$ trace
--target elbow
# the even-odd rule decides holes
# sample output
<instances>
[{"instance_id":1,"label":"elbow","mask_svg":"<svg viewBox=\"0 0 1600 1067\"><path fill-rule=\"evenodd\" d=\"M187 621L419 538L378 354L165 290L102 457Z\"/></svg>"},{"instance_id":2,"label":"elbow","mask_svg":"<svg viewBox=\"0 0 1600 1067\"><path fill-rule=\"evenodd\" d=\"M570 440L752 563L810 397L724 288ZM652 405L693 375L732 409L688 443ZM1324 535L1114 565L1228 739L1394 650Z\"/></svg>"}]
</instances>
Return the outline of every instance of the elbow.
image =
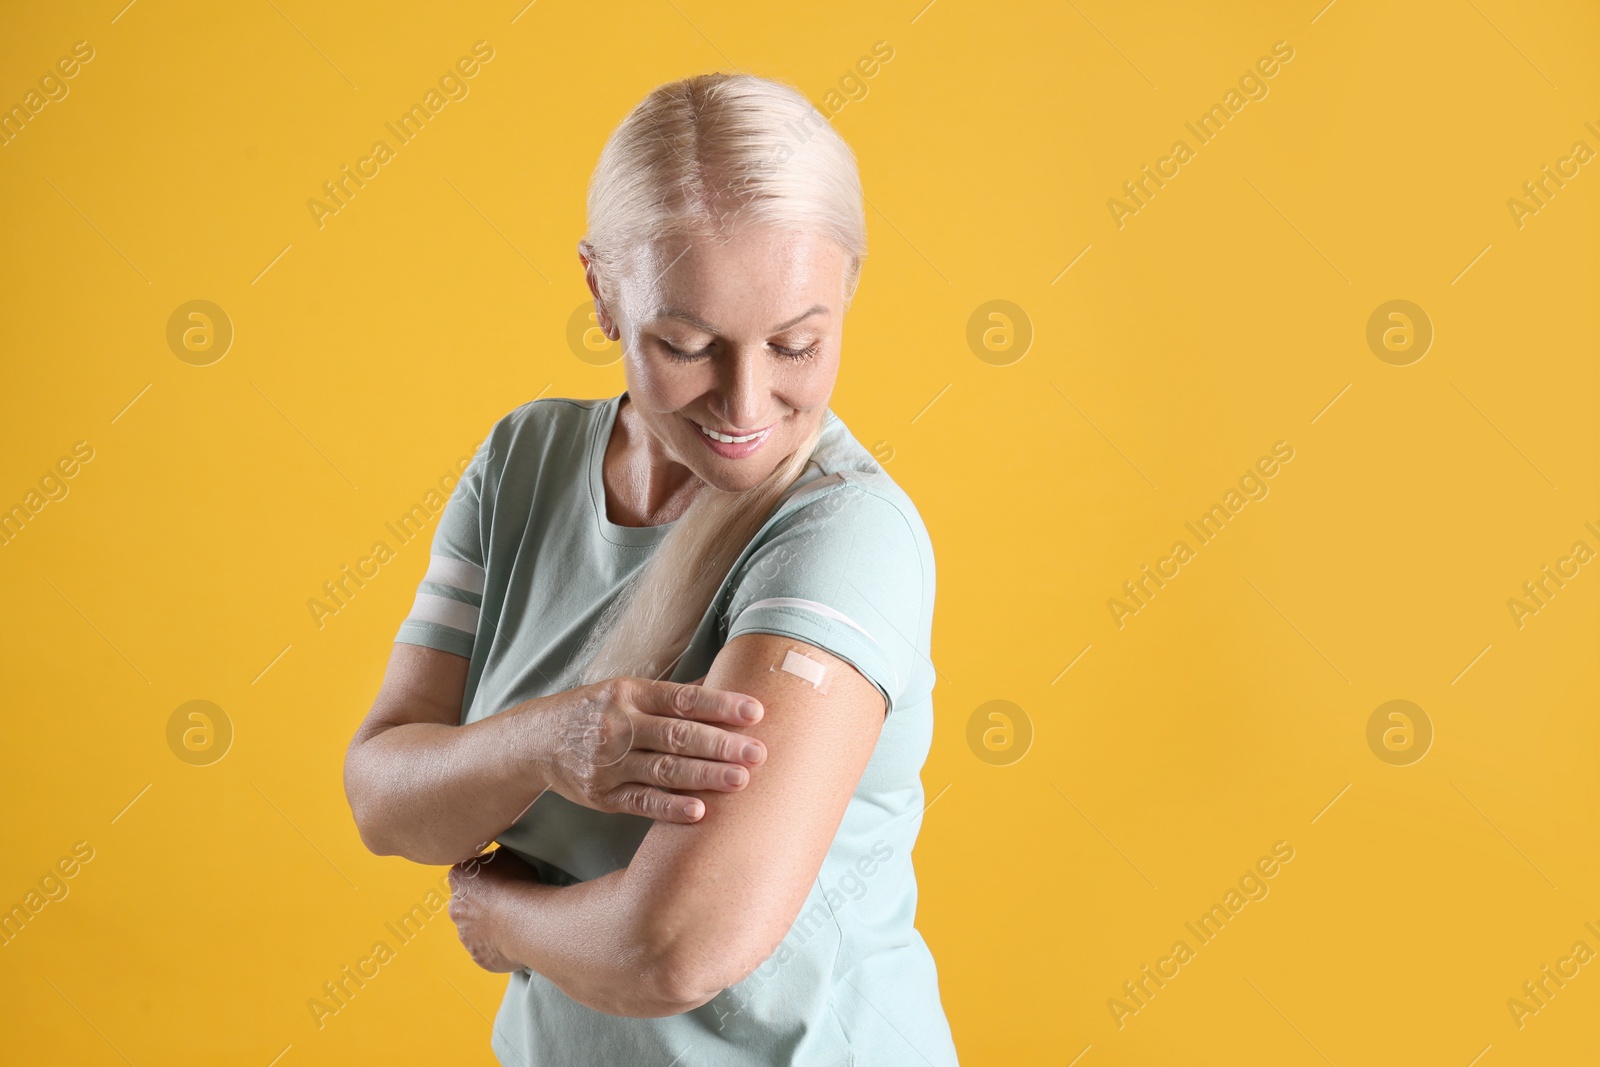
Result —
<instances>
[{"instance_id":1,"label":"elbow","mask_svg":"<svg viewBox=\"0 0 1600 1067\"><path fill-rule=\"evenodd\" d=\"M627 1013L642 1018L682 1014L703 1006L729 987L741 981L753 971L760 961L745 966L740 962L750 954L734 951L723 953L708 952L703 946L680 946L661 953L644 976L637 1005L646 1010Z\"/></svg>"},{"instance_id":2,"label":"elbow","mask_svg":"<svg viewBox=\"0 0 1600 1067\"><path fill-rule=\"evenodd\" d=\"M562 988L574 999L595 1010L611 1015L630 1018L660 1018L687 1013L706 1004L737 979L723 981L721 971L696 954L691 954L647 936L640 939L628 954L628 962L604 977L597 974L587 976L581 988Z\"/></svg>"},{"instance_id":3,"label":"elbow","mask_svg":"<svg viewBox=\"0 0 1600 1067\"><path fill-rule=\"evenodd\" d=\"M399 856L417 863L432 866L448 866L471 859L487 845L435 840L436 836L429 827L416 825L415 819L399 812L397 792L404 777L379 751L367 752L363 747L371 744L372 737L358 734L347 750L343 771L344 792L362 843L369 851L378 856Z\"/></svg>"},{"instance_id":4,"label":"elbow","mask_svg":"<svg viewBox=\"0 0 1600 1067\"><path fill-rule=\"evenodd\" d=\"M653 968L597 981L587 977L575 982L555 982L574 1001L597 1012L623 1018L648 1019L680 1015L698 1008L716 996L715 992L697 997L691 984L685 982L682 976Z\"/></svg>"},{"instance_id":5,"label":"elbow","mask_svg":"<svg viewBox=\"0 0 1600 1067\"><path fill-rule=\"evenodd\" d=\"M402 849L384 837L380 836L377 830L369 824L357 821L358 832L363 845L373 854L379 856L389 856L402 855Z\"/></svg>"},{"instance_id":6,"label":"elbow","mask_svg":"<svg viewBox=\"0 0 1600 1067\"><path fill-rule=\"evenodd\" d=\"M357 744L352 744L346 758L343 781L346 798L362 844L371 852L380 856L399 854L399 850L389 836L375 808L381 808L375 801L357 757Z\"/></svg>"},{"instance_id":7,"label":"elbow","mask_svg":"<svg viewBox=\"0 0 1600 1067\"><path fill-rule=\"evenodd\" d=\"M682 1014L698 1009L747 977L775 951L788 925L773 926L773 917L757 914L738 914L723 908L707 909L671 891L646 893L642 899L636 898L623 911L633 916L632 928L624 936L628 961L622 968L614 968L594 999L584 1001L588 1006L609 1014L637 1018L658 1018Z\"/></svg>"},{"instance_id":8,"label":"elbow","mask_svg":"<svg viewBox=\"0 0 1600 1067\"><path fill-rule=\"evenodd\" d=\"M388 833L386 828L370 809L370 805L364 803L358 793L347 792L347 800L362 843L369 851L378 856L400 855L402 850Z\"/></svg>"},{"instance_id":9,"label":"elbow","mask_svg":"<svg viewBox=\"0 0 1600 1067\"><path fill-rule=\"evenodd\" d=\"M672 964L660 972L659 988L661 997L668 1010L662 1014L682 1014L704 1005L714 998L729 984L718 981L713 973L701 964L686 961Z\"/></svg>"},{"instance_id":10,"label":"elbow","mask_svg":"<svg viewBox=\"0 0 1600 1067\"><path fill-rule=\"evenodd\" d=\"M409 839L395 820L392 805L386 803L382 791L357 759L354 748L345 766L344 782L347 801L362 844L372 853L379 856L399 856L420 863L432 865L449 865L470 858L471 854L463 856L438 854L436 850L430 850Z\"/></svg>"},{"instance_id":11,"label":"elbow","mask_svg":"<svg viewBox=\"0 0 1600 1067\"><path fill-rule=\"evenodd\" d=\"M402 834L390 818L385 818L381 804L364 803L357 795L349 797L352 814L362 844L373 854L379 856L398 856L416 863L432 866L451 866L468 860L479 854L479 849L445 849L431 843L409 839Z\"/></svg>"},{"instance_id":12,"label":"elbow","mask_svg":"<svg viewBox=\"0 0 1600 1067\"><path fill-rule=\"evenodd\" d=\"M704 978L697 970L677 964L663 962L642 972L631 988L614 989L612 1003L590 1005L609 1014L632 1018L659 1018L683 1014L702 1006L716 996L722 989L707 989Z\"/></svg>"}]
</instances>

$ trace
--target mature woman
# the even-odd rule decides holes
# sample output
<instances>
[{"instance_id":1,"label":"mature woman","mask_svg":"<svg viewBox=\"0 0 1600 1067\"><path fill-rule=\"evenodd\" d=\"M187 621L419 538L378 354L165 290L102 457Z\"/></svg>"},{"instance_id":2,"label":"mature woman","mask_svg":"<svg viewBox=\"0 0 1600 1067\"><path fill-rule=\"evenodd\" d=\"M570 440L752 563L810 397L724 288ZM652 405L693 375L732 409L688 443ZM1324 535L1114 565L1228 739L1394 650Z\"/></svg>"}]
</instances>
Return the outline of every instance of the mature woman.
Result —
<instances>
[{"instance_id":1,"label":"mature woman","mask_svg":"<svg viewBox=\"0 0 1600 1067\"><path fill-rule=\"evenodd\" d=\"M481 967L511 974L491 1043L505 1064L956 1064L931 954L913 924L917 892L911 856L925 802L919 776L932 736L930 639L935 576L932 546L914 505L828 407L839 367L843 322L866 251L861 189L851 149L797 90L755 76L710 74L656 88L607 141L588 191L589 235L578 245L600 326L623 350L627 390L607 400L538 399L499 419L451 493L413 609L400 628L380 694L349 749L345 780L355 820L372 851L453 867L451 913L464 944Z\"/></svg>"}]
</instances>

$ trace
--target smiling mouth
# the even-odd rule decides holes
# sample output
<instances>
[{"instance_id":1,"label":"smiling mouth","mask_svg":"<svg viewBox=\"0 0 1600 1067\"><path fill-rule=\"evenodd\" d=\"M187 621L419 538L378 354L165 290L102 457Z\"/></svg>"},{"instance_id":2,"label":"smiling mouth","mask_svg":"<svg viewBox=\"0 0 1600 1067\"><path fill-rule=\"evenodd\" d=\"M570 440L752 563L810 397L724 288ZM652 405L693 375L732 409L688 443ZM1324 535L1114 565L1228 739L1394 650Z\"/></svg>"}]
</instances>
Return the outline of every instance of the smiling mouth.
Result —
<instances>
[{"instance_id":1,"label":"smiling mouth","mask_svg":"<svg viewBox=\"0 0 1600 1067\"><path fill-rule=\"evenodd\" d=\"M759 440L772 430L771 426L752 433L741 435L729 435L712 430L700 424L694 423L704 436L721 443L728 444L743 444Z\"/></svg>"}]
</instances>

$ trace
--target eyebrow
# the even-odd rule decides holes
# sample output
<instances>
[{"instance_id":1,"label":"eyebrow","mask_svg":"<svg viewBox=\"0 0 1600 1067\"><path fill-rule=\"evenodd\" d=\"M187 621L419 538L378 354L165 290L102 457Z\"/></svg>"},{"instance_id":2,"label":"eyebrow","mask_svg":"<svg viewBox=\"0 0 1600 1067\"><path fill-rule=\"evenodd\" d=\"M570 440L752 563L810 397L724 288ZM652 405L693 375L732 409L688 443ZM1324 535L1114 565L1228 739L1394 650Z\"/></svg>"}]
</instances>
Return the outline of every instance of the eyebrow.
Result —
<instances>
[{"instance_id":1,"label":"eyebrow","mask_svg":"<svg viewBox=\"0 0 1600 1067\"><path fill-rule=\"evenodd\" d=\"M673 318L689 323L706 332L715 334L720 332L717 328L685 310L663 307L656 312L656 318ZM794 318L772 328L770 333L779 333L792 327L814 314L828 314L828 309L821 304L813 306Z\"/></svg>"}]
</instances>

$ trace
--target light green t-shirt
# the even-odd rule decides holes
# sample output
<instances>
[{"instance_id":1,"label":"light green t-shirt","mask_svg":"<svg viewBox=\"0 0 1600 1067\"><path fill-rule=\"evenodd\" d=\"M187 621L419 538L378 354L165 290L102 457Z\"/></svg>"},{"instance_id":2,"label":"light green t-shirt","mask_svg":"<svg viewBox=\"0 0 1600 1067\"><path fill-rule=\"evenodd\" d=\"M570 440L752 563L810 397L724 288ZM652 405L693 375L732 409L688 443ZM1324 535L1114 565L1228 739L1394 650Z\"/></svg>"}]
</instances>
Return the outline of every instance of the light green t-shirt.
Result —
<instances>
[{"instance_id":1,"label":"light green t-shirt","mask_svg":"<svg viewBox=\"0 0 1600 1067\"><path fill-rule=\"evenodd\" d=\"M732 567L670 679L688 682L706 673L720 647L740 633L789 635L849 661L883 693L889 710L879 739L800 913L780 946L754 973L697 1009L675 1016L643 1020L609 1015L578 1004L536 971L513 971L496 1021L491 1046L506 1065L729 1065L954 1065L957 1057L939 995L935 961L914 924L917 890L911 854L926 805L920 775L932 738L934 672L929 656L935 577L932 543L912 502L830 409L813 460ZM434 535L430 566L396 640L445 650L470 659L461 722L476 721L529 699L576 687L574 654L601 613L674 526L623 527L606 519L601 463L623 394L607 399L541 399L521 406L496 422L454 489ZM593 811L548 790L500 839L555 885L574 884L627 866L652 822L646 818Z\"/></svg>"}]
</instances>

